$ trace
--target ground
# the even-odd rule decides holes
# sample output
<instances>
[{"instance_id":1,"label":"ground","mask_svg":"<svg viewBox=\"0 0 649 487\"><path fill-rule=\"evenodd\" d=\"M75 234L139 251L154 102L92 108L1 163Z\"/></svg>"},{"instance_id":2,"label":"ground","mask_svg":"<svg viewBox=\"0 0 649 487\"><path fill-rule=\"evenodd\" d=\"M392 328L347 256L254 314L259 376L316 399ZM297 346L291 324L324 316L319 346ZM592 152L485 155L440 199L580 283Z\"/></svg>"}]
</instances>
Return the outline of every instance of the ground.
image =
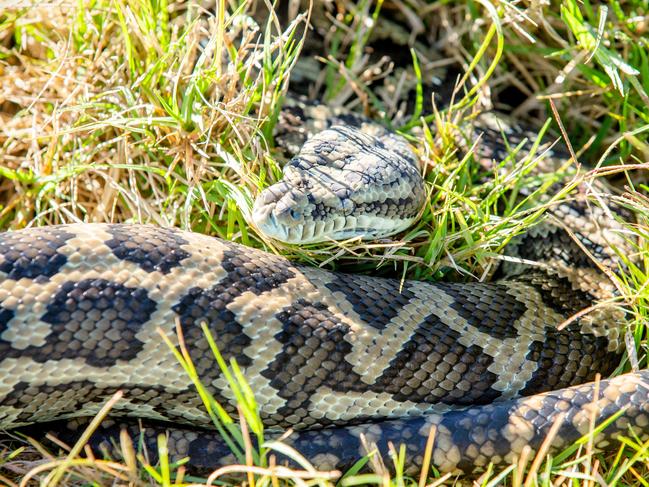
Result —
<instances>
[{"instance_id":1,"label":"ground","mask_svg":"<svg viewBox=\"0 0 649 487\"><path fill-rule=\"evenodd\" d=\"M529 140L555 142L569 152L580 182L605 177L635 218L628 222L629 236L638 240L636 256L616 278L621 303L629 310L630 357L618 370L629 370L636 354L640 367L646 366L647 274L649 204L647 183L649 115L648 3L638 0L595 3L566 0L540 3L389 1L284 2L275 13L263 1L197 2L142 0L61 1L44 4L29 1L0 3L0 229L78 221L145 222L186 228L269 250L310 264L419 279L480 279L490 276L506 243L542 218L544 207L533 198L553 183L551 175L540 181L531 169L543 159L543 149L502 139L502 150L488 166L481 158L481 141L462 139L465 124L480 111L495 108L533 130ZM250 227L249 208L257 191L280 178L285 151L275 146L273 132L290 78L292 90L325 100L331 106L346 106L385 122L407 136L425 165L431 197L418 225L391 242L310 245L306 250L267 242ZM78 449L57 462L41 451L3 450L0 443L0 482L17 486L21 478L61 484L180 484L177 466L152 466L129 453L114 462L77 458ZM630 441L625 451L607 458L584 451L567 458L533 462L485 474L479 483L521 485L583 483L646 485L647 446ZM420 479L405 479L398 472L390 477L377 462L374 475L349 475L342 483L415 483ZM291 484L305 478L331 484L326 474L285 472ZM250 473L249 482L269 482ZM532 193L522 204L518 194ZM252 467L232 466L252 473Z\"/></svg>"}]
</instances>

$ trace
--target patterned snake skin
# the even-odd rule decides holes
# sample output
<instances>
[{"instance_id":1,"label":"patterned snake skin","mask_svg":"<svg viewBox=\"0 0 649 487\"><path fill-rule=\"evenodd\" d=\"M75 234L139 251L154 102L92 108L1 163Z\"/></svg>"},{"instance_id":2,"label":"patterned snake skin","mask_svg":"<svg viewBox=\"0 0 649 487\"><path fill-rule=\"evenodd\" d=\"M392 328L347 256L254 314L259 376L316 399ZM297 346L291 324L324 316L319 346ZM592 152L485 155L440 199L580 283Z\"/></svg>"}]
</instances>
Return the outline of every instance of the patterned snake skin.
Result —
<instances>
[{"instance_id":1,"label":"patterned snake skin","mask_svg":"<svg viewBox=\"0 0 649 487\"><path fill-rule=\"evenodd\" d=\"M146 418L163 428L174 422L169 441L176 458L189 454L193 466L208 468L231 460L218 436L206 429L211 422L185 372L160 339L158 327L174 341L176 321L180 323L198 373L213 395L234 414L233 396L213 359L199 323L206 322L226 359L235 358L250 383L267 427L294 428L289 441L320 468L345 468L365 453L360 434L385 453L389 442L407 444L411 468L420 465L431 426L436 427L432 461L442 471L478 471L490 463L512 463L527 444L536 451L555 421L559 427L551 446L554 450L573 443L593 425L623 411L594 442L603 449L632 426L644 439L649 433L649 372L632 373L593 384L596 374L609 375L621 361L624 311L602 306L561 328L567 318L614 293L614 287L586 253L613 270L618 265L614 248L626 249L620 223L579 194L575 199L551 209L547 224L535 227L508 248L508 254L539 265L507 264L499 281L488 283L433 283L351 275L293 264L282 257L199 234L144 225L82 224L28 229L0 234L0 428L8 429L60 419L94 415L117 389L126 393L113 412L130 418ZM144 436L155 442L155 425Z\"/></svg>"}]
</instances>

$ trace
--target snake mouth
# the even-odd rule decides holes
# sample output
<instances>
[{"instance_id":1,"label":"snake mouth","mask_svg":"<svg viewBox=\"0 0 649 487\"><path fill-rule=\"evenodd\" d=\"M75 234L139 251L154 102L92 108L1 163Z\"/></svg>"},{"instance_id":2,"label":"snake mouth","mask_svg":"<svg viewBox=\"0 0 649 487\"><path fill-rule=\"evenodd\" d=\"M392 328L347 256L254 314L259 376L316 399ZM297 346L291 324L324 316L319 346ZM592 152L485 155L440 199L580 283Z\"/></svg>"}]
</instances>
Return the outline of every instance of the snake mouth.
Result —
<instances>
[{"instance_id":1,"label":"snake mouth","mask_svg":"<svg viewBox=\"0 0 649 487\"><path fill-rule=\"evenodd\" d=\"M319 230L318 226L323 226L310 223L293 227L287 227L279 222L274 213L275 205L255 205L252 216L254 224L261 233L265 236L285 243L294 244L301 244L319 242L324 238L318 238Z\"/></svg>"},{"instance_id":2,"label":"snake mouth","mask_svg":"<svg viewBox=\"0 0 649 487\"><path fill-rule=\"evenodd\" d=\"M359 237L364 240L372 239L399 232L410 226L414 219L405 219L398 222L387 222L379 218L368 216L339 216L328 221L312 221L289 227L280 223L274 214L275 204L266 205L256 202L253 211L253 220L258 230L268 237L288 244L308 244L324 242L334 240L345 240Z\"/></svg>"}]
</instances>

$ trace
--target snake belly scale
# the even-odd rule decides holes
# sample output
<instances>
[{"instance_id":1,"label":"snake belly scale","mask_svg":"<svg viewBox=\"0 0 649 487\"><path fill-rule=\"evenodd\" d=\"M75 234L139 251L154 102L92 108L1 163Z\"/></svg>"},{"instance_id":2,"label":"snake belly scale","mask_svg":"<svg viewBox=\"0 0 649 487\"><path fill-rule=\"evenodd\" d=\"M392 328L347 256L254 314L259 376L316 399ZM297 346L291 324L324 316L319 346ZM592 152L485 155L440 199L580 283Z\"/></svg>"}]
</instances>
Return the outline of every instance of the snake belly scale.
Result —
<instances>
[{"instance_id":1,"label":"snake belly scale","mask_svg":"<svg viewBox=\"0 0 649 487\"><path fill-rule=\"evenodd\" d=\"M561 421L552 446L559 449L587 433L594 413L600 422L625 409L595 441L602 448L632 425L643 438L649 433L649 374L643 371L593 383L597 373L611 374L623 353L623 311L603 307L560 328L566 319L614 291L611 283L583 253L585 247L603 264L615 268L617 260L610 243L623 247L619 224L582 198L552 209L552 217L571 227L570 236L560 224L535 227L508 250L512 255L545 264L538 267L505 266L503 279L490 283L433 283L344 274L294 264L282 257L210 237L177 229L131 224L77 224L20 230L0 234L0 429L11 429L48 421L94 415L117 389L126 393L113 412L126 418L144 418L170 428L170 447L177 456L189 455L196 466L212 467L228 458L218 437L206 430L211 422L180 364L161 342L158 327L174 341L177 320L202 381L220 402L235 412L234 399L213 360L199 324L206 323L226 359L236 358L253 390L267 427L292 428L296 431L288 440L318 466L344 468L364 453L361 435L386 452L388 442L406 443L412 467L420 463L431 426L437 428L432 461L441 471L478 471L489 463L512 462L526 445L537 450L554 421ZM310 239L324 224L298 232ZM341 139L324 137L334 153ZM330 206L348 212L347 205L334 198ZM362 148L374 141L361 135L355 144ZM345 226L340 222L327 228L336 231ZM388 180L391 190L406 192Z\"/></svg>"}]
</instances>

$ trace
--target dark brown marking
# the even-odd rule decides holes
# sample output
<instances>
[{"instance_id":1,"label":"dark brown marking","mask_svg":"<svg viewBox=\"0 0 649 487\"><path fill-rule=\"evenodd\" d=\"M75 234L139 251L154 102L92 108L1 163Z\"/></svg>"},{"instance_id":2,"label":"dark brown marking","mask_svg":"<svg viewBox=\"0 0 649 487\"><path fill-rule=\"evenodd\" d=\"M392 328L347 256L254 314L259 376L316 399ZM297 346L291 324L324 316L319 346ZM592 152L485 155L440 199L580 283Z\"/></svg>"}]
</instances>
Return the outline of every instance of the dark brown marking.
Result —
<instances>
[{"instance_id":1,"label":"dark brown marking","mask_svg":"<svg viewBox=\"0 0 649 487\"><path fill-rule=\"evenodd\" d=\"M495 283L484 284L480 283L441 283L437 285L453 298L451 306L469 325L484 333L498 340L518 337L518 331L514 325L526 311L526 305L510 294L506 285Z\"/></svg>"},{"instance_id":2,"label":"dark brown marking","mask_svg":"<svg viewBox=\"0 0 649 487\"><path fill-rule=\"evenodd\" d=\"M349 331L349 327L340 321L322 304L299 300L276 315L278 320L283 323L283 331L276 335L275 339L283 344L282 351L261 374L270 381L270 385L278 391L278 395L286 400L286 404L278 412L276 420L280 418L292 418L288 425L304 421L307 417L312 394L320 387L324 386L336 391L364 391L369 387L360 380L359 375L353 371L352 366L345 358L351 351L351 345L343 338Z\"/></svg>"},{"instance_id":3,"label":"dark brown marking","mask_svg":"<svg viewBox=\"0 0 649 487\"><path fill-rule=\"evenodd\" d=\"M402 308L410 302L414 295L410 289L410 283L392 279L379 279L365 276L337 273L334 280L326 285L329 290L342 293L354 310L365 323L374 328L380 330L384 329L394 317L398 315Z\"/></svg>"},{"instance_id":4,"label":"dark brown marking","mask_svg":"<svg viewBox=\"0 0 649 487\"><path fill-rule=\"evenodd\" d=\"M4 258L0 266L0 271L6 274L9 279L18 280L22 278L36 279L38 281L47 280L58 272L67 261L67 257L57 251L70 239L76 236L66 230L65 226L54 228L36 228L18 232L3 232L0 237L0 254Z\"/></svg>"},{"instance_id":5,"label":"dark brown marking","mask_svg":"<svg viewBox=\"0 0 649 487\"><path fill-rule=\"evenodd\" d=\"M521 395L530 395L550 390L554 390L589 381L594 379L598 372L605 376L612 373L619 361L619 353L607 351L608 339L580 332L578 323L572 323L565 329L560 331L552 327L545 327L544 332L544 340L532 342L526 359L539 364L537 369L522 391Z\"/></svg>"},{"instance_id":6,"label":"dark brown marking","mask_svg":"<svg viewBox=\"0 0 649 487\"><path fill-rule=\"evenodd\" d=\"M466 347L459 343L460 335L441 322L437 316L430 315L416 329L377 381L373 389L378 392L383 391L391 393L395 400L435 404L440 403L452 405L486 404L500 397L501 393L491 387L499 378L487 369L494 363L494 358L488 355L477 345ZM435 380L429 371L444 372L443 381Z\"/></svg>"},{"instance_id":7,"label":"dark brown marking","mask_svg":"<svg viewBox=\"0 0 649 487\"><path fill-rule=\"evenodd\" d=\"M566 278L551 274L538 270L534 270L515 277L516 282L522 282L534 288L540 295L544 305L566 318L570 317L575 313L590 307L596 300L594 296L573 287L572 283Z\"/></svg>"},{"instance_id":8,"label":"dark brown marking","mask_svg":"<svg viewBox=\"0 0 649 487\"><path fill-rule=\"evenodd\" d=\"M541 237L524 234L515 244L516 256L534 262L547 262L551 260L556 260L571 268L594 268L594 263L571 236L564 229L554 226L548 226L548 236ZM600 261L610 258L602 247L592 242L584 235L576 234L582 244Z\"/></svg>"},{"instance_id":9,"label":"dark brown marking","mask_svg":"<svg viewBox=\"0 0 649 487\"><path fill-rule=\"evenodd\" d=\"M268 254L244 252L241 247L231 245L224 253L221 265L227 274L219 283L209 289L193 287L171 308L179 317L184 330L186 340L190 349L199 373L211 380L219 376L219 372L200 326L202 322L207 323L213 337L218 340L220 350L226 359L235 358L240 366L250 365L252 359L242 352L250 343L250 339L243 331L234 314L226 308L234 299L247 291L259 295L277 288L296 275L288 261Z\"/></svg>"},{"instance_id":10,"label":"dark brown marking","mask_svg":"<svg viewBox=\"0 0 649 487\"><path fill-rule=\"evenodd\" d=\"M156 303L149 298L145 289L133 288L101 279L88 279L77 282L70 281L61 285L60 289L53 298L41 320L52 325L52 330L42 346L30 346L22 350L14 349L9 342L0 340L0 357L31 357L37 362L42 363L69 358L79 358L94 366L113 366L117 360L132 360L144 345L135 336L156 309Z\"/></svg>"},{"instance_id":11,"label":"dark brown marking","mask_svg":"<svg viewBox=\"0 0 649 487\"><path fill-rule=\"evenodd\" d=\"M107 232L113 235L111 239L104 243L112 250L114 255L120 259L132 262L136 264L145 271L150 272L157 271L167 274L172 268L180 266L182 261L191 255L180 247L188 243L176 229L148 226L140 226L135 232L127 225L110 225Z\"/></svg>"}]
</instances>

